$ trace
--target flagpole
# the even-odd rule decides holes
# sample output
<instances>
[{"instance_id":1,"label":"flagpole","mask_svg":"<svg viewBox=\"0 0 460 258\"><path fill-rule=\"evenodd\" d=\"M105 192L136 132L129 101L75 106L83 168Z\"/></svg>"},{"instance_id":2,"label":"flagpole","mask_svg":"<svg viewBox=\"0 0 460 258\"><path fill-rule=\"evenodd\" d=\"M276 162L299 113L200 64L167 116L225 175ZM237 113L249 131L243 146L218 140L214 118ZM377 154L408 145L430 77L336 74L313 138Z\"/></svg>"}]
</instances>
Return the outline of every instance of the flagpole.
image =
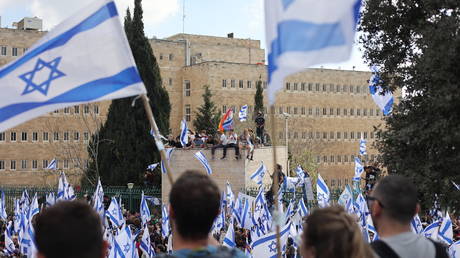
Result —
<instances>
[{"instance_id":1,"label":"flagpole","mask_svg":"<svg viewBox=\"0 0 460 258\"><path fill-rule=\"evenodd\" d=\"M282 258L281 251L280 228L280 222L281 218L279 209L278 204L278 197L277 197L279 189L279 172L277 172L277 162L276 139L275 135L276 133L276 125L274 112L271 112L271 127L272 135L271 137L272 141L273 163L273 177L274 175L273 182L273 196L275 208L275 225L276 235L277 257ZM270 110L275 110L273 103L270 107ZM276 176L275 174L276 171Z\"/></svg>"},{"instance_id":2,"label":"flagpole","mask_svg":"<svg viewBox=\"0 0 460 258\"><path fill-rule=\"evenodd\" d=\"M153 131L154 136L156 145L160 153L161 159L162 160L167 172L168 179L171 185L172 186L174 182L169 162L167 158L166 152L163 144L161 140L159 130L155 121L148 97L144 94L143 94L139 96L141 96L146 112L146 114L150 124Z\"/></svg>"}]
</instances>

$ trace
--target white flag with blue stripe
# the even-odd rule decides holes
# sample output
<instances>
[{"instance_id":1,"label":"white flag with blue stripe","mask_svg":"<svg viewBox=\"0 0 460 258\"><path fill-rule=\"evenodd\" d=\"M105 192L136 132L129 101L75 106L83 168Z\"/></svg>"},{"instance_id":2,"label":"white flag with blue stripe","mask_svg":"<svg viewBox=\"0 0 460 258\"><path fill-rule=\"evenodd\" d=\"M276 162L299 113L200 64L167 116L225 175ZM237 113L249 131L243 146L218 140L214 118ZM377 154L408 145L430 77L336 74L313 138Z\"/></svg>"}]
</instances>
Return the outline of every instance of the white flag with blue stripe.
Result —
<instances>
[{"instance_id":1,"label":"white flag with blue stripe","mask_svg":"<svg viewBox=\"0 0 460 258\"><path fill-rule=\"evenodd\" d=\"M185 119L182 119L181 124L180 142L183 148L184 147L188 144L188 130L187 123Z\"/></svg>"},{"instance_id":2,"label":"white flag with blue stripe","mask_svg":"<svg viewBox=\"0 0 460 258\"><path fill-rule=\"evenodd\" d=\"M440 240L448 245L451 245L453 242L453 231L452 222L448 212L446 212L446 216L445 216L439 229L438 238Z\"/></svg>"},{"instance_id":3,"label":"white flag with blue stripe","mask_svg":"<svg viewBox=\"0 0 460 258\"><path fill-rule=\"evenodd\" d=\"M452 183L456 189L460 191L460 186L453 181L451 180Z\"/></svg>"},{"instance_id":4,"label":"white flag with blue stripe","mask_svg":"<svg viewBox=\"0 0 460 258\"><path fill-rule=\"evenodd\" d=\"M48 165L46 169L55 170L57 169L57 163L56 159L53 159Z\"/></svg>"},{"instance_id":5,"label":"white flag with blue stripe","mask_svg":"<svg viewBox=\"0 0 460 258\"><path fill-rule=\"evenodd\" d=\"M259 185L261 185L263 183L263 179L265 174L267 170L265 165L264 165L262 161L261 164L258 168L250 177L251 180L255 182Z\"/></svg>"},{"instance_id":6,"label":"white flag with blue stripe","mask_svg":"<svg viewBox=\"0 0 460 258\"><path fill-rule=\"evenodd\" d=\"M423 232L423 228L422 223L418 214L416 214L411 221L411 227L412 231L416 234L421 234Z\"/></svg>"},{"instance_id":7,"label":"white flag with blue stripe","mask_svg":"<svg viewBox=\"0 0 460 258\"><path fill-rule=\"evenodd\" d=\"M360 181L362 173L364 172L364 167L361 161L358 157L355 157L355 173L353 179L353 181Z\"/></svg>"},{"instance_id":8,"label":"white flag with blue stripe","mask_svg":"<svg viewBox=\"0 0 460 258\"><path fill-rule=\"evenodd\" d=\"M0 132L6 130L24 122L57 109L80 104L144 94L146 90L139 75L114 2L109 0L98 0L67 19L45 35L21 57L1 68L0 75Z\"/></svg>"},{"instance_id":9,"label":"white flag with blue stripe","mask_svg":"<svg viewBox=\"0 0 460 258\"><path fill-rule=\"evenodd\" d=\"M50 207L55 204L56 200L55 194L52 192L51 192L47 195L46 196L46 207Z\"/></svg>"},{"instance_id":10,"label":"white flag with blue stripe","mask_svg":"<svg viewBox=\"0 0 460 258\"><path fill-rule=\"evenodd\" d=\"M330 192L325 182L319 173L318 172L317 187L317 197L318 205L321 209L322 208L329 206L330 198Z\"/></svg>"},{"instance_id":11,"label":"white flag with blue stripe","mask_svg":"<svg viewBox=\"0 0 460 258\"><path fill-rule=\"evenodd\" d=\"M360 0L334 0L324 1L302 0L265 0L266 37L268 57L268 79L269 83L268 92L269 103L273 105L275 98L275 93L282 88L284 78L289 75L300 71L310 66L317 64L345 61L349 58L354 40L356 23L359 17Z\"/></svg>"},{"instance_id":12,"label":"white flag with blue stripe","mask_svg":"<svg viewBox=\"0 0 460 258\"><path fill-rule=\"evenodd\" d=\"M373 99L376 104L381 110L384 115L389 115L391 112L393 107L393 103L394 101L392 93L389 91L384 91L380 84L382 83L378 74L378 69L374 66L370 68L373 73L369 81L369 87L370 93Z\"/></svg>"},{"instance_id":13,"label":"white flag with blue stripe","mask_svg":"<svg viewBox=\"0 0 460 258\"><path fill-rule=\"evenodd\" d=\"M121 227L125 222L120 205L115 197L112 197L112 199L108 209L106 212L106 215L113 224L117 227Z\"/></svg>"},{"instance_id":14,"label":"white flag with blue stripe","mask_svg":"<svg viewBox=\"0 0 460 258\"><path fill-rule=\"evenodd\" d=\"M352 192L351 187L347 184L344 189L340 196L339 197L338 201L337 201L339 205L343 206L345 208L348 202L353 200L353 196Z\"/></svg>"},{"instance_id":15,"label":"white flag with blue stripe","mask_svg":"<svg viewBox=\"0 0 460 258\"><path fill-rule=\"evenodd\" d=\"M251 244L253 257L277 257L276 232L272 232L262 236L254 238ZM284 225L280 230L280 236L281 250L285 250L286 248L287 241L289 234L291 223Z\"/></svg>"},{"instance_id":16,"label":"white flag with blue stripe","mask_svg":"<svg viewBox=\"0 0 460 258\"><path fill-rule=\"evenodd\" d=\"M8 225L5 230L4 237L5 235L5 249L4 251L7 256L13 256L14 253L16 248L15 247L13 240L14 232L13 222L11 220L8 224Z\"/></svg>"},{"instance_id":17,"label":"white flag with blue stripe","mask_svg":"<svg viewBox=\"0 0 460 258\"><path fill-rule=\"evenodd\" d=\"M307 207L305 203L303 198L300 198L298 206L299 212L301 216L301 217L305 217L308 216L309 212Z\"/></svg>"},{"instance_id":18,"label":"white flag with blue stripe","mask_svg":"<svg viewBox=\"0 0 460 258\"><path fill-rule=\"evenodd\" d=\"M168 161L168 164L170 160L174 150L174 148L166 148L167 163ZM167 174L166 166L165 165L163 160L160 162L161 166L161 170L163 174Z\"/></svg>"},{"instance_id":19,"label":"white flag with blue stripe","mask_svg":"<svg viewBox=\"0 0 460 258\"><path fill-rule=\"evenodd\" d=\"M233 219L231 219L229 224L228 229L222 244L224 246L228 246L226 247L232 248L236 247L235 236L234 228L233 223Z\"/></svg>"},{"instance_id":20,"label":"white flag with blue stripe","mask_svg":"<svg viewBox=\"0 0 460 258\"><path fill-rule=\"evenodd\" d=\"M142 236L139 247L146 257L152 257L156 255L154 250L152 246L150 237L149 230L147 225L144 226L144 227Z\"/></svg>"},{"instance_id":21,"label":"white flag with blue stripe","mask_svg":"<svg viewBox=\"0 0 460 258\"><path fill-rule=\"evenodd\" d=\"M5 195L3 191L0 191L0 220L2 220L6 222L8 218L6 211Z\"/></svg>"},{"instance_id":22,"label":"white flag with blue stripe","mask_svg":"<svg viewBox=\"0 0 460 258\"><path fill-rule=\"evenodd\" d=\"M458 242L454 242L449 248L449 254L450 254L452 258L460 258L460 241L456 241Z\"/></svg>"},{"instance_id":23,"label":"white flag with blue stripe","mask_svg":"<svg viewBox=\"0 0 460 258\"><path fill-rule=\"evenodd\" d=\"M169 214L166 205L162 205L162 223L161 230L163 238L164 238L168 237L170 233L170 229Z\"/></svg>"},{"instance_id":24,"label":"white flag with blue stripe","mask_svg":"<svg viewBox=\"0 0 460 258\"><path fill-rule=\"evenodd\" d=\"M147 203L147 201L145 198L144 193L142 190L141 199L140 208L140 212L141 216L142 224L145 225L150 221L151 217L150 210Z\"/></svg>"},{"instance_id":25,"label":"white flag with blue stripe","mask_svg":"<svg viewBox=\"0 0 460 258\"><path fill-rule=\"evenodd\" d=\"M359 155L365 155L367 154L367 150L366 143L367 141L363 139L360 139L359 150Z\"/></svg>"},{"instance_id":26,"label":"white flag with blue stripe","mask_svg":"<svg viewBox=\"0 0 460 258\"><path fill-rule=\"evenodd\" d=\"M156 163L148 165L147 170L153 171L158 165L160 163Z\"/></svg>"},{"instance_id":27,"label":"white flag with blue stripe","mask_svg":"<svg viewBox=\"0 0 460 258\"><path fill-rule=\"evenodd\" d=\"M440 221L436 221L426 227L423 231L422 233L425 237L430 238L437 241L438 239L438 235L439 229L441 224Z\"/></svg>"},{"instance_id":28,"label":"white flag with blue stripe","mask_svg":"<svg viewBox=\"0 0 460 258\"><path fill-rule=\"evenodd\" d=\"M247 121L248 105L243 105L245 106L242 106L239 112L239 118L240 122L242 122Z\"/></svg>"},{"instance_id":29,"label":"white flag with blue stripe","mask_svg":"<svg viewBox=\"0 0 460 258\"><path fill-rule=\"evenodd\" d=\"M207 160L204 154L200 151L197 152L193 155L199 160L206 170L207 174L210 175L212 174L212 169Z\"/></svg>"}]
</instances>

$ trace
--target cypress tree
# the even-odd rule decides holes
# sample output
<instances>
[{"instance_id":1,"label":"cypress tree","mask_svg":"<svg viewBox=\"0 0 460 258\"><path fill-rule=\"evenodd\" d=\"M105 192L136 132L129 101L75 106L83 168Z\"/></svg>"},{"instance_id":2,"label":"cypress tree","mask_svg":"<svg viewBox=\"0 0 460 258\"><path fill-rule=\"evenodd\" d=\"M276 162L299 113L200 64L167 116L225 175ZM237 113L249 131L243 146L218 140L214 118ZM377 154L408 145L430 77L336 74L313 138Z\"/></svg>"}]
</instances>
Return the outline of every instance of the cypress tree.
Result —
<instances>
[{"instance_id":1,"label":"cypress tree","mask_svg":"<svg viewBox=\"0 0 460 258\"><path fill-rule=\"evenodd\" d=\"M260 80L258 80L256 84L256 92L254 98L255 103L254 110L254 114L257 114L260 110L260 112L264 113L263 96L263 92L262 81Z\"/></svg>"},{"instance_id":2,"label":"cypress tree","mask_svg":"<svg viewBox=\"0 0 460 258\"><path fill-rule=\"evenodd\" d=\"M219 122L219 114L216 107L214 103L211 99L212 98L212 94L209 88L206 84L204 87L204 92L202 96L203 98L203 104L197 108L197 112L195 112L196 116L195 120L193 121L193 125L196 131L206 130L207 133L214 135L217 133L217 129Z\"/></svg>"},{"instance_id":3,"label":"cypress tree","mask_svg":"<svg viewBox=\"0 0 460 258\"><path fill-rule=\"evenodd\" d=\"M109 110L106 123L99 130L99 137L92 137L88 150L96 150L96 155L90 155L90 162L84 178L82 184L93 184L99 175L104 185L126 185L129 181L139 185L143 183L143 175L148 164L160 161L159 154L152 137L149 133L150 127L143 105L139 99L133 108L131 98L113 100ZM135 0L134 14L132 18L128 8L124 24L125 32L139 72L146 88L155 119L161 133L166 135L169 131L169 123L170 105L168 93L162 86L159 68L150 44L144 33L144 27L142 19L143 13L140 0ZM160 181L156 180L156 186L160 187Z\"/></svg>"}]
</instances>

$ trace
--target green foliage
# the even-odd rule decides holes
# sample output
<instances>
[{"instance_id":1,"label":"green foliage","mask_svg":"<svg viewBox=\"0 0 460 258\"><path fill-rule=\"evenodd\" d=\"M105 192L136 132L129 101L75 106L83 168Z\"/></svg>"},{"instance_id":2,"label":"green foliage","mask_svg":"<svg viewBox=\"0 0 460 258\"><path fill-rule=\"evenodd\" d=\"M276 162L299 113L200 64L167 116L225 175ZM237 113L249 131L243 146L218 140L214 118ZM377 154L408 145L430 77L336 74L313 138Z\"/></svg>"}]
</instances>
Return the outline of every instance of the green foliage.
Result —
<instances>
[{"instance_id":1,"label":"green foliage","mask_svg":"<svg viewBox=\"0 0 460 258\"><path fill-rule=\"evenodd\" d=\"M382 161L390 173L397 173L410 177L418 187L423 209L429 209L433 203L434 194L438 194L444 207L460 208L459 198L460 194L453 186L451 181L460 182L459 168L460 164L460 90L459 86L460 74L457 63L460 58L460 2L453 0L429 0L425 1L407 0L392 1L368 0L364 9L360 29L363 33L360 40L364 47L364 56L369 64L380 66L382 80L390 83L389 89L403 89L407 94L394 109L393 114L385 119L386 123L385 128L379 128L380 138L376 145L383 155Z\"/></svg>"},{"instance_id":2,"label":"green foliage","mask_svg":"<svg viewBox=\"0 0 460 258\"><path fill-rule=\"evenodd\" d=\"M206 84L203 88L204 88L204 92L202 96L203 98L203 104L197 108L197 112L195 112L196 116L195 120L193 121L193 125L196 131L206 130L207 133L214 135L217 133L217 128L220 120L219 113L214 103L211 99L212 98L212 94L209 88Z\"/></svg>"},{"instance_id":3,"label":"green foliage","mask_svg":"<svg viewBox=\"0 0 460 258\"><path fill-rule=\"evenodd\" d=\"M97 156L90 159L89 168L86 173L87 177L83 180L82 185L94 184L99 175L103 184L112 185L126 185L129 181L139 185L143 183L143 177L146 167L160 159L153 138L149 135L150 127L143 105L139 99L134 107L131 106L133 99L124 98L113 101L109 109L106 123L100 128L99 138L93 137L87 150L97 148ZM147 94L154 114L155 119L161 133L166 135L169 131L169 121L170 105L168 93L162 86L159 68L148 40L145 36L142 18L141 0L135 0L135 6L133 19L128 9L125 19L124 27L138 70L147 90ZM159 186L160 180L155 182Z\"/></svg>"},{"instance_id":4,"label":"green foliage","mask_svg":"<svg viewBox=\"0 0 460 258\"><path fill-rule=\"evenodd\" d=\"M263 113L264 113L263 94L262 80L258 80L256 84L256 92L254 98L255 103L254 108L254 114L256 115L259 111Z\"/></svg>"}]
</instances>

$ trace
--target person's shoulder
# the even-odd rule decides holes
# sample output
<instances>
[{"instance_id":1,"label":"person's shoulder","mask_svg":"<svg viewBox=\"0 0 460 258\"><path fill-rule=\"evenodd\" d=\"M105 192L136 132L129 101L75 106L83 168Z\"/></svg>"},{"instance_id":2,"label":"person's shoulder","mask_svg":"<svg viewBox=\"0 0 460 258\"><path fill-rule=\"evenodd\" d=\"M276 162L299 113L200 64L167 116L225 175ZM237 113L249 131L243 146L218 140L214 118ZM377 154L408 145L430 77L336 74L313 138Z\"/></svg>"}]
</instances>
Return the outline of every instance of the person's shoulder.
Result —
<instances>
[{"instance_id":1,"label":"person's shoulder","mask_svg":"<svg viewBox=\"0 0 460 258\"><path fill-rule=\"evenodd\" d=\"M208 246L207 248L198 250L184 249L176 251L171 254L162 254L157 257L164 258L183 258L187 257L206 258L246 258L247 256L240 250L236 248L230 248L223 246Z\"/></svg>"}]
</instances>

